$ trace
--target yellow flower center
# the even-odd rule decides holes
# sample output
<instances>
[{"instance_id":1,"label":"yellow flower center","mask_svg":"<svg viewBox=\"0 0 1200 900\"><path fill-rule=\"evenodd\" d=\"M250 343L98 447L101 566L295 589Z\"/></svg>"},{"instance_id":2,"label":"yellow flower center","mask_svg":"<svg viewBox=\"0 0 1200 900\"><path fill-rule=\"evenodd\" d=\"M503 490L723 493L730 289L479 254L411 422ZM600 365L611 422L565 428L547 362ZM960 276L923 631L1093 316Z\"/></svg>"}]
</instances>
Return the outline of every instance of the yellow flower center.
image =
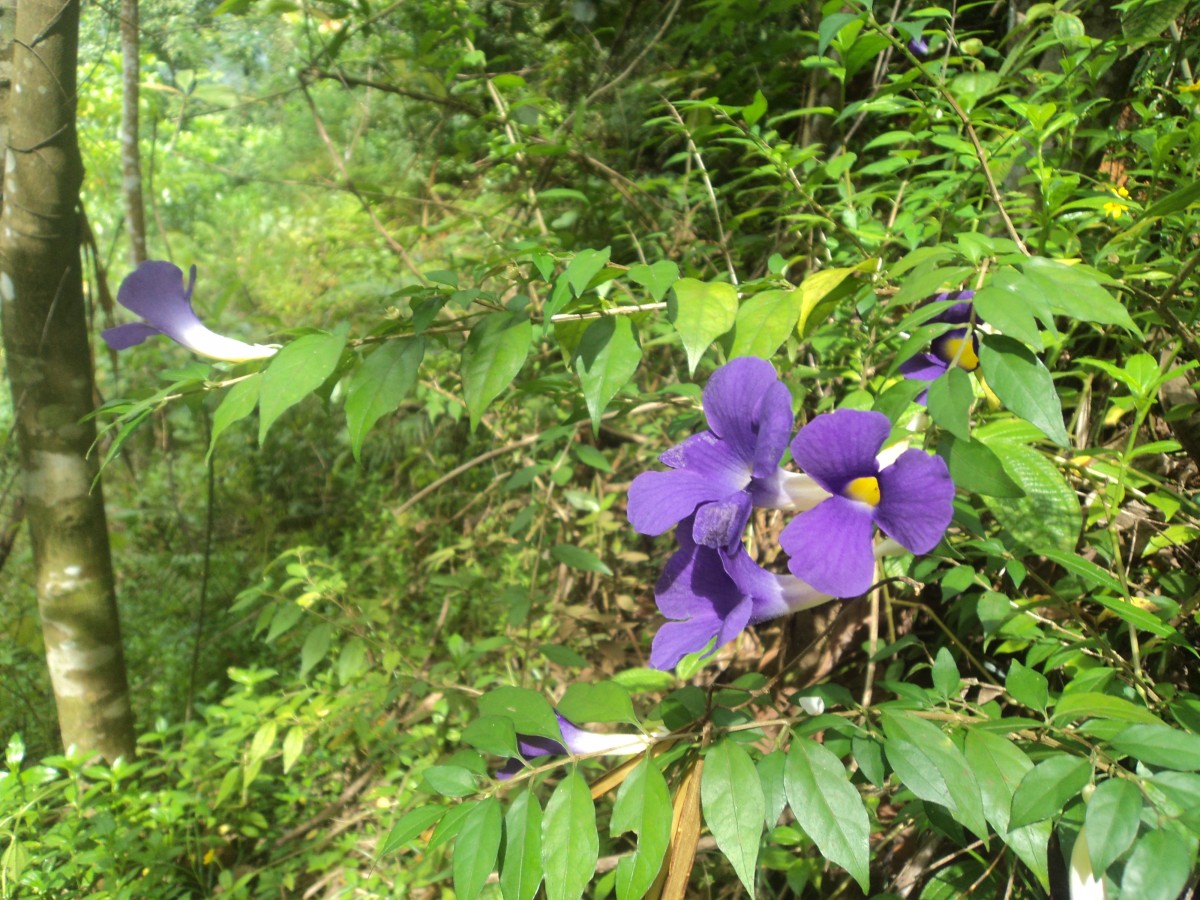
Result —
<instances>
[{"instance_id":1,"label":"yellow flower center","mask_svg":"<svg viewBox=\"0 0 1200 900\"><path fill-rule=\"evenodd\" d=\"M950 364L955 364L967 371L973 371L979 367L979 360L974 348L974 342L964 337L950 337L944 343L942 349L944 361Z\"/></svg>"},{"instance_id":2,"label":"yellow flower center","mask_svg":"<svg viewBox=\"0 0 1200 900\"><path fill-rule=\"evenodd\" d=\"M868 504L873 507L878 505L880 501L880 490L877 478L873 476L866 476L854 479L845 487L845 496L850 499Z\"/></svg>"}]
</instances>

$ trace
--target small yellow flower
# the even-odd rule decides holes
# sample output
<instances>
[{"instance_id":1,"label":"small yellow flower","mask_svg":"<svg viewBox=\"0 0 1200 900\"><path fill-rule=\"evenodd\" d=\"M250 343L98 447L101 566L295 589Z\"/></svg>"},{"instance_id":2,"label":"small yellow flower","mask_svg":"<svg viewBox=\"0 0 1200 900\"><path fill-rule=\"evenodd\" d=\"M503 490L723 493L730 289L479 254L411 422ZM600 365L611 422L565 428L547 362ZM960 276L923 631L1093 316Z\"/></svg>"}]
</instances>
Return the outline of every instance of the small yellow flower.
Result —
<instances>
[{"instance_id":1,"label":"small yellow flower","mask_svg":"<svg viewBox=\"0 0 1200 900\"><path fill-rule=\"evenodd\" d=\"M1113 201L1104 203L1103 208L1106 217L1116 220L1121 218L1128 209L1128 205Z\"/></svg>"},{"instance_id":2,"label":"small yellow flower","mask_svg":"<svg viewBox=\"0 0 1200 900\"><path fill-rule=\"evenodd\" d=\"M212 865L216 859L215 849L211 848L205 852L203 859L203 865Z\"/></svg>"}]
</instances>

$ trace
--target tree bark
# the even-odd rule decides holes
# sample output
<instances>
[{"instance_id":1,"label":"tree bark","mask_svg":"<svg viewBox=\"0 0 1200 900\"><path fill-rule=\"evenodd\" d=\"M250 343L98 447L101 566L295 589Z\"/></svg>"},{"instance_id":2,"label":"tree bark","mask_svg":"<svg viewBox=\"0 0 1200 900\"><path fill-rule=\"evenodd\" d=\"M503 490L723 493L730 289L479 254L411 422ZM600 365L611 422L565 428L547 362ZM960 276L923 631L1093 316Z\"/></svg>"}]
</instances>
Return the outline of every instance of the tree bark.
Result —
<instances>
[{"instance_id":1,"label":"tree bark","mask_svg":"<svg viewBox=\"0 0 1200 900\"><path fill-rule=\"evenodd\" d=\"M147 259L144 206L138 137L140 56L139 51L139 0L121 0L120 28L122 52L122 123L120 136L126 230L130 241L130 263L135 268Z\"/></svg>"},{"instance_id":2,"label":"tree bark","mask_svg":"<svg viewBox=\"0 0 1200 900\"><path fill-rule=\"evenodd\" d=\"M88 453L96 435L93 424L82 419L93 410L92 364L83 303L78 196L83 174L75 127L79 0L19 0L16 11L11 94L7 111L8 139L5 149L3 210L0 214L0 298L5 353L12 390L25 500L34 558L38 605L63 744L110 760L132 756L135 746L104 509L95 458Z\"/></svg>"}]
</instances>

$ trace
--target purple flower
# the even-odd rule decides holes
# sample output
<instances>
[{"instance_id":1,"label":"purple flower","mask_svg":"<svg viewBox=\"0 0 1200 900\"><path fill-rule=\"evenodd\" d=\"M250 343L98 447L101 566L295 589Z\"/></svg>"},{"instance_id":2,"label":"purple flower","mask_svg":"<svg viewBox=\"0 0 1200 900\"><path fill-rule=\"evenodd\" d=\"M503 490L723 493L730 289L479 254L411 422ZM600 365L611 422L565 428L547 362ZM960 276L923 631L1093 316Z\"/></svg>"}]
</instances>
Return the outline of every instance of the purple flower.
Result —
<instances>
[{"instance_id":1,"label":"purple flower","mask_svg":"<svg viewBox=\"0 0 1200 900\"><path fill-rule=\"evenodd\" d=\"M909 40L908 48L913 55L919 57L925 57L929 51L928 43L922 36L918 35Z\"/></svg>"},{"instance_id":2,"label":"purple flower","mask_svg":"<svg viewBox=\"0 0 1200 900\"><path fill-rule=\"evenodd\" d=\"M153 335L164 334L183 346L202 356L234 362L270 357L278 350L274 346L250 344L214 333L201 323L192 308L191 298L196 278L196 266L191 266L188 284L184 287L182 269L166 261L146 261L124 279L118 292L117 302L141 317L144 321L120 325L103 331L101 336L111 348L118 351L141 343Z\"/></svg>"},{"instance_id":3,"label":"purple flower","mask_svg":"<svg viewBox=\"0 0 1200 900\"><path fill-rule=\"evenodd\" d=\"M638 734L603 734L580 729L562 716L557 715L558 725L565 744L546 737L518 735L518 748L522 758L511 759L496 773L496 777L502 780L510 778L523 768L525 760L546 756L604 754L623 756L639 753L651 744L652 738Z\"/></svg>"},{"instance_id":4,"label":"purple flower","mask_svg":"<svg viewBox=\"0 0 1200 900\"><path fill-rule=\"evenodd\" d=\"M937 545L951 521L954 489L945 461L916 448L906 450L882 470L876 457L890 433L890 421L881 413L843 409L817 416L796 435L791 445L794 460L832 496L792 520L780 535L780 545L789 555L789 571L817 590L840 598L862 595L873 582L875 560L873 535L875 524L904 548L914 553L925 553Z\"/></svg>"},{"instance_id":5,"label":"purple flower","mask_svg":"<svg viewBox=\"0 0 1200 900\"><path fill-rule=\"evenodd\" d=\"M700 545L733 549L739 545L753 506L788 509L807 508L824 496L811 479L782 470L779 465L793 427L790 392L778 379L770 363L752 356L733 360L712 374L702 396L709 429L693 436L658 457L671 471L644 473L636 477L629 490L628 519L640 534L661 535L688 517L693 517L693 539Z\"/></svg>"},{"instance_id":6,"label":"purple flower","mask_svg":"<svg viewBox=\"0 0 1200 900\"><path fill-rule=\"evenodd\" d=\"M946 374L953 365L970 372L979 367L979 342L976 330L972 326L969 341L966 327L950 329L932 341L929 352L919 354L901 363L897 369L906 378L932 382ZM973 290L957 292L945 292L932 297L928 302L951 300L960 301L928 320L934 323L947 323L966 326L971 322ZM923 392L917 399L921 403L925 402L927 392Z\"/></svg>"},{"instance_id":7,"label":"purple flower","mask_svg":"<svg viewBox=\"0 0 1200 900\"><path fill-rule=\"evenodd\" d=\"M692 539L691 522L680 523L677 535L681 548L669 561L656 586L656 598L660 611L671 620L659 628L653 640L650 662L654 668L672 670L685 655L703 650L714 637L716 641L710 653L734 638L747 626L821 604L833 599L792 576L771 574L758 566L740 544L732 551L698 545Z\"/></svg>"}]
</instances>

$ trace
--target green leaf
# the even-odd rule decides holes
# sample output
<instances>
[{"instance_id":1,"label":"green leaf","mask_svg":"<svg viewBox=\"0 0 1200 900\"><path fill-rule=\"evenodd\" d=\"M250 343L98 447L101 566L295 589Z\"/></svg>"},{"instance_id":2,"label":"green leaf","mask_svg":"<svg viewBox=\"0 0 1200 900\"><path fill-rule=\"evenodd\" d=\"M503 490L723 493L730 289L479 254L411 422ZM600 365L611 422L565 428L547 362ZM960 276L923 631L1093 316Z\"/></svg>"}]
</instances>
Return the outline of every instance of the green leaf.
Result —
<instances>
[{"instance_id":1,"label":"green leaf","mask_svg":"<svg viewBox=\"0 0 1200 900\"><path fill-rule=\"evenodd\" d=\"M694 374L698 361L714 340L727 332L734 326L738 308L738 297L736 288L731 284L720 282L704 282L691 278L682 278L673 285L674 302L669 302L669 317L680 337L687 353L689 372Z\"/></svg>"},{"instance_id":2,"label":"green leaf","mask_svg":"<svg viewBox=\"0 0 1200 900\"><path fill-rule=\"evenodd\" d=\"M580 296L585 293L591 281L608 263L611 253L611 248L607 247L602 250L586 249L579 251L568 265L562 276L571 287L576 297Z\"/></svg>"},{"instance_id":3,"label":"green leaf","mask_svg":"<svg viewBox=\"0 0 1200 900\"><path fill-rule=\"evenodd\" d=\"M366 435L379 419L394 412L415 384L425 347L424 338L387 342L371 354L349 381L345 410L352 451L356 460L360 458L361 446Z\"/></svg>"},{"instance_id":4,"label":"green leaf","mask_svg":"<svg viewBox=\"0 0 1200 900\"><path fill-rule=\"evenodd\" d=\"M614 838L626 832L637 834L637 849L633 856L622 858L618 864L615 881L618 900L635 900L644 896L657 877L670 842L672 815L671 797L666 782L658 768L650 758L646 757L638 764L621 785L614 803L610 824L610 833Z\"/></svg>"},{"instance_id":5,"label":"green leaf","mask_svg":"<svg viewBox=\"0 0 1200 900\"><path fill-rule=\"evenodd\" d=\"M806 277L797 288L800 298L800 314L796 326L798 337L807 338L824 320L842 298L848 294L854 283L846 280L855 273L873 271L877 260L872 257L855 266L820 270Z\"/></svg>"},{"instance_id":6,"label":"green leaf","mask_svg":"<svg viewBox=\"0 0 1200 900\"><path fill-rule=\"evenodd\" d=\"M995 274L986 286L975 293L973 300L975 311L981 320L1000 332L1025 344L1034 350L1041 350L1044 345L1035 316L1053 329L1053 317L1048 300L1043 294L1039 285L1031 284L1024 274L1012 268L1004 268Z\"/></svg>"},{"instance_id":7,"label":"green leaf","mask_svg":"<svg viewBox=\"0 0 1200 900\"><path fill-rule=\"evenodd\" d=\"M394 825L378 852L378 856L382 858L414 840L424 832L438 823L448 810L446 806L425 806L409 811Z\"/></svg>"},{"instance_id":8,"label":"green leaf","mask_svg":"<svg viewBox=\"0 0 1200 900\"><path fill-rule=\"evenodd\" d=\"M294 725L289 728L282 745L282 768L286 775L295 764L303 751L306 737L304 728L298 725Z\"/></svg>"},{"instance_id":9,"label":"green leaf","mask_svg":"<svg viewBox=\"0 0 1200 900\"><path fill-rule=\"evenodd\" d=\"M1125 866L1121 882L1121 897L1142 900L1174 900L1179 897L1190 877L1195 847L1172 830L1158 829L1149 832L1138 840Z\"/></svg>"},{"instance_id":10,"label":"green leaf","mask_svg":"<svg viewBox=\"0 0 1200 900\"><path fill-rule=\"evenodd\" d=\"M1008 499L1023 497L1025 493L1018 484L1009 477L997 455L986 445L977 440L963 441L949 434L944 434L938 439L937 452L947 463L952 479L957 487L968 492Z\"/></svg>"},{"instance_id":11,"label":"green leaf","mask_svg":"<svg viewBox=\"0 0 1200 900\"><path fill-rule=\"evenodd\" d=\"M509 388L524 364L532 341L532 325L527 317L508 313L486 315L472 330L462 353L462 373L464 397L473 431L485 410L505 389Z\"/></svg>"},{"instance_id":12,"label":"green leaf","mask_svg":"<svg viewBox=\"0 0 1200 900\"><path fill-rule=\"evenodd\" d=\"M531 900L535 897L543 877L541 841L543 817L541 807L535 795L527 790L518 795L512 802L505 818L506 841L501 866L500 886L504 900Z\"/></svg>"},{"instance_id":13,"label":"green leaf","mask_svg":"<svg viewBox=\"0 0 1200 900\"><path fill-rule=\"evenodd\" d=\"M1120 753L1129 755L1148 765L1179 771L1200 771L1200 736L1163 724L1132 724L1110 739L1111 746Z\"/></svg>"},{"instance_id":14,"label":"green leaf","mask_svg":"<svg viewBox=\"0 0 1200 900\"><path fill-rule=\"evenodd\" d=\"M679 278L679 271L676 263L666 260L661 260L651 265L639 264L631 266L628 273L629 279L648 289L655 302L661 302L666 293Z\"/></svg>"},{"instance_id":15,"label":"green leaf","mask_svg":"<svg viewBox=\"0 0 1200 900\"><path fill-rule=\"evenodd\" d=\"M769 290L755 295L742 303L737 312L729 355L730 359L745 356L754 356L768 359L773 356L795 327L799 319L801 295L798 291Z\"/></svg>"},{"instance_id":16,"label":"green leaf","mask_svg":"<svg viewBox=\"0 0 1200 900\"><path fill-rule=\"evenodd\" d=\"M302 678L318 663L327 655L331 641L331 627L329 623L323 622L312 629L308 634L301 649L300 677Z\"/></svg>"},{"instance_id":17,"label":"green leaf","mask_svg":"<svg viewBox=\"0 0 1200 900\"><path fill-rule=\"evenodd\" d=\"M1048 681L1043 674L1025 666L1014 660L1011 664L1006 677L1005 686L1010 695L1019 702L1032 709L1044 713L1049 702Z\"/></svg>"},{"instance_id":18,"label":"green leaf","mask_svg":"<svg viewBox=\"0 0 1200 900\"><path fill-rule=\"evenodd\" d=\"M547 900L579 900L591 879L599 856L599 843L595 817L595 809L587 783L577 771L572 771L555 789L547 805L542 831L542 861L545 873L545 887Z\"/></svg>"},{"instance_id":19,"label":"green leaf","mask_svg":"<svg viewBox=\"0 0 1200 900\"><path fill-rule=\"evenodd\" d=\"M1177 211L1185 209L1200 200L1200 181L1193 181L1156 201L1143 214L1143 218L1147 219L1165 216ZM1172 0L1179 6L1186 6L1187 0ZM1156 5L1161 9L1170 5L1170 0ZM1151 7L1157 4L1145 3L1142 8Z\"/></svg>"},{"instance_id":20,"label":"green leaf","mask_svg":"<svg viewBox=\"0 0 1200 900\"><path fill-rule=\"evenodd\" d=\"M478 786L475 774L463 766L445 765L437 765L427 768L423 774L424 783L431 790L444 796L453 797L465 797L476 793Z\"/></svg>"},{"instance_id":21,"label":"green leaf","mask_svg":"<svg viewBox=\"0 0 1200 900\"><path fill-rule=\"evenodd\" d=\"M1051 549L1073 554L1083 523L1083 517L1076 494L1066 482L1061 473L1042 453L1031 447L1009 441L989 439L982 431L976 433L999 458L1010 479L1025 493L1020 498L984 497L984 503L1002 526L1024 547L1039 555Z\"/></svg>"},{"instance_id":22,"label":"green leaf","mask_svg":"<svg viewBox=\"0 0 1200 900\"><path fill-rule=\"evenodd\" d=\"M1102 876L1109 866L1131 846L1137 834L1143 801L1141 793L1133 782L1120 778L1110 778L1097 786L1087 804L1085 819L1088 847L1093 870L1097 877Z\"/></svg>"},{"instance_id":23,"label":"green leaf","mask_svg":"<svg viewBox=\"0 0 1200 900\"><path fill-rule=\"evenodd\" d=\"M932 679L935 690L944 698L957 696L961 682L960 674L952 655L947 647L940 647L937 653L932 668Z\"/></svg>"},{"instance_id":24,"label":"green leaf","mask_svg":"<svg viewBox=\"0 0 1200 900\"><path fill-rule=\"evenodd\" d=\"M752 103L742 108L742 115L748 126L752 126L756 124L766 112L768 108L766 99L760 90L756 90L754 96Z\"/></svg>"},{"instance_id":25,"label":"green leaf","mask_svg":"<svg viewBox=\"0 0 1200 900\"><path fill-rule=\"evenodd\" d=\"M1065 692L1055 705L1053 719L1056 726L1089 718L1098 718L1152 724L1162 724L1160 719L1147 709L1122 698L1101 693L1088 691Z\"/></svg>"},{"instance_id":26,"label":"green leaf","mask_svg":"<svg viewBox=\"0 0 1200 900\"><path fill-rule=\"evenodd\" d=\"M614 575L612 570L601 560L589 551L572 545L558 544L553 547L550 552L554 559L563 564L575 569L610 576Z\"/></svg>"},{"instance_id":27,"label":"green leaf","mask_svg":"<svg viewBox=\"0 0 1200 900\"><path fill-rule=\"evenodd\" d=\"M569 686L558 704L559 713L574 723L592 723L607 722L636 723L637 719L628 690L612 680L594 683L575 682Z\"/></svg>"},{"instance_id":28,"label":"green leaf","mask_svg":"<svg viewBox=\"0 0 1200 900\"><path fill-rule=\"evenodd\" d=\"M502 834L503 817L499 801L493 796L479 802L466 818L456 840L453 857L453 878L455 893L461 897L478 897L486 883L488 876L495 867Z\"/></svg>"},{"instance_id":29,"label":"green leaf","mask_svg":"<svg viewBox=\"0 0 1200 900\"><path fill-rule=\"evenodd\" d=\"M980 356L981 368L990 387L1004 404L1014 413L1037 427L1059 446L1066 447L1070 442L1063 423L1061 404L1049 372L1040 360L1022 344L1011 338L998 335L987 335L981 343Z\"/></svg>"},{"instance_id":30,"label":"green leaf","mask_svg":"<svg viewBox=\"0 0 1200 900\"><path fill-rule=\"evenodd\" d=\"M972 728L967 731L965 743L965 756L979 783L985 817L1000 837L1035 874L1043 886L1048 886L1048 844L1052 829L1051 822L1040 822L1014 829L1009 828L1010 812L1012 797L1022 777L1033 768L1033 763L1013 741L982 728Z\"/></svg>"},{"instance_id":31,"label":"green leaf","mask_svg":"<svg viewBox=\"0 0 1200 900\"><path fill-rule=\"evenodd\" d=\"M729 860L751 897L755 894L755 872L765 816L765 801L758 773L750 756L741 746L729 740L723 740L711 747L706 756L702 773L701 796L704 819L718 846Z\"/></svg>"},{"instance_id":32,"label":"green leaf","mask_svg":"<svg viewBox=\"0 0 1200 900\"><path fill-rule=\"evenodd\" d=\"M1094 563L1080 557L1076 554L1052 548L1043 548L1042 555L1061 566L1093 587L1119 594L1123 593L1123 587L1118 578Z\"/></svg>"},{"instance_id":33,"label":"green leaf","mask_svg":"<svg viewBox=\"0 0 1200 900\"><path fill-rule=\"evenodd\" d=\"M870 824L862 798L851 782L839 758L822 745L808 738L796 738L792 742L785 765L785 788L790 806L798 824L813 841L823 856L846 870L865 892L868 888L870 853L869 842Z\"/></svg>"},{"instance_id":34,"label":"green leaf","mask_svg":"<svg viewBox=\"0 0 1200 900\"><path fill-rule=\"evenodd\" d=\"M954 366L941 377L930 383L928 388L927 405L930 416L936 424L943 428L955 437L965 442L970 440L970 408L974 399L970 376L961 368Z\"/></svg>"},{"instance_id":35,"label":"green leaf","mask_svg":"<svg viewBox=\"0 0 1200 900\"><path fill-rule=\"evenodd\" d=\"M1126 54L1138 49L1161 35L1170 28L1173 21L1185 12L1188 6L1188 0L1147 0L1121 13L1121 25L1126 44ZM1200 189L1200 183L1192 186Z\"/></svg>"},{"instance_id":36,"label":"green leaf","mask_svg":"<svg viewBox=\"0 0 1200 900\"><path fill-rule=\"evenodd\" d=\"M534 690L509 686L503 686L489 691L480 698L478 706L481 715L504 716L512 720L518 734L546 737L562 743L562 736L554 709L542 694Z\"/></svg>"},{"instance_id":37,"label":"green leaf","mask_svg":"<svg viewBox=\"0 0 1200 900\"><path fill-rule=\"evenodd\" d=\"M1054 313L1074 320L1117 325L1135 334L1140 333L1123 304L1114 299L1087 267L1065 264L1051 259L1033 257L1023 262L1022 267L1029 281L1042 289Z\"/></svg>"},{"instance_id":38,"label":"green leaf","mask_svg":"<svg viewBox=\"0 0 1200 900\"><path fill-rule=\"evenodd\" d=\"M662 692L668 690L676 684L676 678L671 673L646 667L636 667L615 673L612 680L634 693L651 692Z\"/></svg>"},{"instance_id":39,"label":"green leaf","mask_svg":"<svg viewBox=\"0 0 1200 900\"><path fill-rule=\"evenodd\" d=\"M515 726L508 716L480 716L470 722L462 733L462 741L483 752L510 758L518 755L518 747Z\"/></svg>"},{"instance_id":40,"label":"green leaf","mask_svg":"<svg viewBox=\"0 0 1200 900\"><path fill-rule=\"evenodd\" d=\"M1016 828L1053 817L1059 813L1067 802L1078 795L1091 778L1092 768L1088 760L1060 753L1044 760L1024 775L1013 796L1010 814L1010 826Z\"/></svg>"},{"instance_id":41,"label":"green leaf","mask_svg":"<svg viewBox=\"0 0 1200 900\"><path fill-rule=\"evenodd\" d=\"M987 840L987 830L979 787L963 754L944 732L934 724L911 714L886 711L881 715L886 736L885 751L888 761L901 781L920 798L946 807L954 818L979 837Z\"/></svg>"},{"instance_id":42,"label":"green leaf","mask_svg":"<svg viewBox=\"0 0 1200 900\"><path fill-rule=\"evenodd\" d=\"M628 316L607 316L588 325L574 353L573 364L580 379L594 431L598 431L601 417L608 404L621 388L628 384L637 370L643 354Z\"/></svg>"},{"instance_id":43,"label":"green leaf","mask_svg":"<svg viewBox=\"0 0 1200 900\"><path fill-rule=\"evenodd\" d=\"M285 346L273 357L263 373L260 392L259 444L262 444L270 428L282 413L296 404L323 384L336 368L346 342L345 329L336 333L320 333L304 335Z\"/></svg>"},{"instance_id":44,"label":"green leaf","mask_svg":"<svg viewBox=\"0 0 1200 900\"><path fill-rule=\"evenodd\" d=\"M764 824L768 830L775 827L787 803L784 778L786 755L780 750L775 750L761 758L756 766L762 788L765 804L765 815Z\"/></svg>"},{"instance_id":45,"label":"green leaf","mask_svg":"<svg viewBox=\"0 0 1200 900\"><path fill-rule=\"evenodd\" d=\"M233 424L251 414L258 403L262 378L261 373L256 373L232 386L223 398L213 415L212 432L205 462L210 460L219 437Z\"/></svg>"}]
</instances>

